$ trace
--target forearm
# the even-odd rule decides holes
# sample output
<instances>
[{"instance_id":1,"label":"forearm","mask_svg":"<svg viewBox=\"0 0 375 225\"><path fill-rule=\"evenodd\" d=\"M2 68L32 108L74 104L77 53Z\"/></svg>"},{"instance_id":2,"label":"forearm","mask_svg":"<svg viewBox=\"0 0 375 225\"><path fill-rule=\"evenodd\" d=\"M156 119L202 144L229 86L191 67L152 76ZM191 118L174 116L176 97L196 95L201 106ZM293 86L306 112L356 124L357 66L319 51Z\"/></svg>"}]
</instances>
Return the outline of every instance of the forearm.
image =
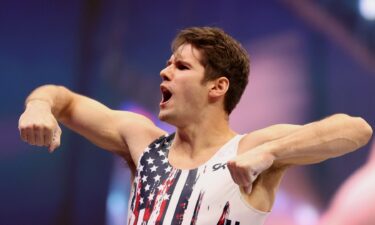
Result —
<instances>
[{"instance_id":1,"label":"forearm","mask_svg":"<svg viewBox=\"0 0 375 225\"><path fill-rule=\"evenodd\" d=\"M53 85L44 85L39 87L32 91L25 101L26 108L31 107L36 104L39 106L46 107L46 109L50 110L56 118L59 118L65 110L68 108L72 101L72 92L65 88L65 87Z\"/></svg>"},{"instance_id":2,"label":"forearm","mask_svg":"<svg viewBox=\"0 0 375 225\"><path fill-rule=\"evenodd\" d=\"M343 114L336 114L323 120L305 125L299 130L279 139L264 144L263 150L267 151L273 155L275 159L275 164L282 165L306 164L319 162L329 158L340 156L355 150L366 144L369 140L372 134L372 129L363 119L351 117Z\"/></svg>"}]
</instances>

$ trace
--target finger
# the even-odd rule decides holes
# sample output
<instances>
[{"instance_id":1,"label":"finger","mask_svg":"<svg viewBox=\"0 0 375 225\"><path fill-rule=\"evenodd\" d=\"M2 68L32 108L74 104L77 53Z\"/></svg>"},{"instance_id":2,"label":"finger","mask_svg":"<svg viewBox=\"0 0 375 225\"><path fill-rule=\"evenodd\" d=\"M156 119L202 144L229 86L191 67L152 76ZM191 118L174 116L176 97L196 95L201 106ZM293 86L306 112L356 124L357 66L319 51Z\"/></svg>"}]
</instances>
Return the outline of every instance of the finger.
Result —
<instances>
[{"instance_id":1,"label":"finger","mask_svg":"<svg viewBox=\"0 0 375 225\"><path fill-rule=\"evenodd\" d=\"M48 151L51 153L57 148L60 146L60 142L57 140L53 140L49 146Z\"/></svg>"},{"instance_id":2,"label":"finger","mask_svg":"<svg viewBox=\"0 0 375 225\"><path fill-rule=\"evenodd\" d=\"M251 183L253 183L257 178L259 174L258 172L253 170L249 170L248 172L248 176L250 180Z\"/></svg>"},{"instance_id":3,"label":"finger","mask_svg":"<svg viewBox=\"0 0 375 225\"><path fill-rule=\"evenodd\" d=\"M245 186L250 184L248 178L246 178L246 174L247 174L245 169L239 166L238 163L234 162L230 162L232 163L229 163L231 168L231 173L232 177L236 184L240 185L241 186Z\"/></svg>"},{"instance_id":4,"label":"finger","mask_svg":"<svg viewBox=\"0 0 375 225\"><path fill-rule=\"evenodd\" d=\"M19 130L20 132L20 136L21 140L24 140L22 141L27 142L27 133L25 129L24 128L20 128Z\"/></svg>"},{"instance_id":5,"label":"finger","mask_svg":"<svg viewBox=\"0 0 375 225\"><path fill-rule=\"evenodd\" d=\"M232 177L236 180L235 182L238 186L239 184L240 189L247 194L250 194L252 190L252 183L248 181L251 179L245 175L247 175L246 171L242 170L244 169L237 166L236 166L233 168L232 175L233 173Z\"/></svg>"},{"instance_id":6,"label":"finger","mask_svg":"<svg viewBox=\"0 0 375 225\"><path fill-rule=\"evenodd\" d=\"M243 191L247 194L251 194L252 190L252 184L248 186L243 186Z\"/></svg>"},{"instance_id":7,"label":"finger","mask_svg":"<svg viewBox=\"0 0 375 225\"><path fill-rule=\"evenodd\" d=\"M229 164L232 166L235 171L235 173L239 181L242 185L249 185L251 182L251 180L249 176L248 175L248 170L250 170L246 167L248 166L242 165L237 161L231 161Z\"/></svg>"},{"instance_id":8,"label":"finger","mask_svg":"<svg viewBox=\"0 0 375 225\"><path fill-rule=\"evenodd\" d=\"M29 127L31 128L26 128L27 132L27 142L32 145L35 145L35 139L34 132L33 128Z\"/></svg>"},{"instance_id":9,"label":"finger","mask_svg":"<svg viewBox=\"0 0 375 225\"><path fill-rule=\"evenodd\" d=\"M25 134L26 138L26 143L30 144L29 141L29 134L27 133Z\"/></svg>"},{"instance_id":10,"label":"finger","mask_svg":"<svg viewBox=\"0 0 375 225\"><path fill-rule=\"evenodd\" d=\"M38 146L43 146L44 144L44 138L43 129L37 126L34 126L35 143Z\"/></svg>"},{"instance_id":11,"label":"finger","mask_svg":"<svg viewBox=\"0 0 375 225\"><path fill-rule=\"evenodd\" d=\"M49 147L49 151L51 154L54 150L60 146L61 132L61 130L58 126L58 128L54 133L52 137L52 141Z\"/></svg>"},{"instance_id":12,"label":"finger","mask_svg":"<svg viewBox=\"0 0 375 225\"><path fill-rule=\"evenodd\" d=\"M22 124L23 124L22 119L22 114L18 122L18 128L21 140L23 140L25 143L27 140L26 130Z\"/></svg>"},{"instance_id":13,"label":"finger","mask_svg":"<svg viewBox=\"0 0 375 225\"><path fill-rule=\"evenodd\" d=\"M256 179L252 180L251 177L249 175L249 170L246 166L240 165L234 161L231 161L227 163L229 169L231 173L232 177L235 182L235 183L239 185L241 190L247 194L250 194L252 190L252 181L254 181Z\"/></svg>"},{"instance_id":14,"label":"finger","mask_svg":"<svg viewBox=\"0 0 375 225\"><path fill-rule=\"evenodd\" d=\"M252 192L252 188L254 183L258 177L259 173L253 170L248 170L247 173L247 177L249 180L249 185L244 186L244 191L248 194L250 194Z\"/></svg>"},{"instance_id":15,"label":"finger","mask_svg":"<svg viewBox=\"0 0 375 225\"><path fill-rule=\"evenodd\" d=\"M241 186L246 186L246 187L252 184L252 180L251 179L248 175L249 174L248 170L249 170L247 167L243 166L237 165L237 175L240 181Z\"/></svg>"},{"instance_id":16,"label":"finger","mask_svg":"<svg viewBox=\"0 0 375 225\"><path fill-rule=\"evenodd\" d=\"M235 165L233 164L236 164L232 161L228 161L227 164L228 169L234 182L237 184L238 184L237 176L235 172L236 168L235 170Z\"/></svg>"},{"instance_id":17,"label":"finger","mask_svg":"<svg viewBox=\"0 0 375 225\"><path fill-rule=\"evenodd\" d=\"M52 130L47 128L45 128L44 133L44 146L48 147L48 145L49 147L52 141Z\"/></svg>"},{"instance_id":18,"label":"finger","mask_svg":"<svg viewBox=\"0 0 375 225\"><path fill-rule=\"evenodd\" d=\"M250 176L247 175L249 174L248 171L249 169L245 167L237 165L236 172L237 170L236 175L239 182L238 183L240 187L241 190L247 194L250 194L252 190L252 181L250 177Z\"/></svg>"}]
</instances>

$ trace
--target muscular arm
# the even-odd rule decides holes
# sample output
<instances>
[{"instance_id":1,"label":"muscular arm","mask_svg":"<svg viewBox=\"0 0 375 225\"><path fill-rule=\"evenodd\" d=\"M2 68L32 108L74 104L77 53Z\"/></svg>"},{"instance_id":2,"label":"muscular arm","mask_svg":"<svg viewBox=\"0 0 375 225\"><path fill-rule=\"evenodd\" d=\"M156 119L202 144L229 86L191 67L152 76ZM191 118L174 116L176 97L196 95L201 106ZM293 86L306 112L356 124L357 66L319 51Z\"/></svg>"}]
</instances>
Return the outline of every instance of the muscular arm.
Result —
<instances>
[{"instance_id":1,"label":"muscular arm","mask_svg":"<svg viewBox=\"0 0 375 225\"><path fill-rule=\"evenodd\" d=\"M144 147L154 139L164 133L149 120L141 115L129 112L112 110L92 99L75 93L62 86L47 85L38 88L31 93L26 100L26 111L20 116L19 127L22 139L32 144L43 146L49 145L51 151L59 145L48 139L49 137L58 136L59 130L57 123L55 119L76 132L82 135L95 144L102 148L118 154L129 160L136 162ZM42 137L36 134L43 133Z\"/></svg>"},{"instance_id":2,"label":"muscular arm","mask_svg":"<svg viewBox=\"0 0 375 225\"><path fill-rule=\"evenodd\" d=\"M260 210L267 211L271 210L275 198L275 194L284 173L289 166L294 165L301 165L315 163L345 154L355 150L366 144L369 140L372 133L372 129L363 119L352 117L342 114L337 114L320 121L301 126L284 124L282 125L276 125L257 131L251 133L244 137L240 144L238 156L232 160L228 162L228 167L231 173L233 180L243 189L245 199L254 207Z\"/></svg>"},{"instance_id":3,"label":"muscular arm","mask_svg":"<svg viewBox=\"0 0 375 225\"><path fill-rule=\"evenodd\" d=\"M274 165L301 165L315 163L331 158L340 156L355 150L363 146L370 140L372 133L372 129L362 118L349 116L344 114L336 114L325 119L302 126L297 130L281 138L268 142L261 146L259 146L259 151L264 151L274 156Z\"/></svg>"}]
</instances>

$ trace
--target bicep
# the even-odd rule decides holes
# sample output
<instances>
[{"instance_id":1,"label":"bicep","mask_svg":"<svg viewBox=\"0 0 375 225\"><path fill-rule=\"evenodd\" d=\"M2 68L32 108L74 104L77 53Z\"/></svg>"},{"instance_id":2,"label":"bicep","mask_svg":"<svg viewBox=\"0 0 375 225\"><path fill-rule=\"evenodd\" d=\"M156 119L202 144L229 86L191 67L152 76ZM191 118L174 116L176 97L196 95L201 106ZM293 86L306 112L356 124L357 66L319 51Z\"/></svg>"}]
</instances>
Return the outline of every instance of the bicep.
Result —
<instances>
[{"instance_id":1,"label":"bicep","mask_svg":"<svg viewBox=\"0 0 375 225\"><path fill-rule=\"evenodd\" d=\"M241 141L239 147L238 154L240 154L244 153L264 144L283 138L301 129L302 127L301 125L287 124L277 124L258 130L254 131L246 135ZM278 163L273 165L273 167L282 167L286 165L284 164L278 164Z\"/></svg>"},{"instance_id":2,"label":"bicep","mask_svg":"<svg viewBox=\"0 0 375 225\"><path fill-rule=\"evenodd\" d=\"M293 133L297 131L302 127L301 125L287 124L277 124L258 130L254 131L246 135L241 141L241 148L245 151L249 150L259 145L282 138Z\"/></svg>"},{"instance_id":3,"label":"bicep","mask_svg":"<svg viewBox=\"0 0 375 225\"><path fill-rule=\"evenodd\" d=\"M138 132L142 132L142 130L157 129L147 118L137 114L129 112L112 110L104 105L97 101L81 95L73 93L72 100L67 108L63 111L59 117L59 121L63 123L63 124L86 138L93 143L102 148L118 154L127 158L130 153L131 147L128 142L131 138L130 135L139 135Z\"/></svg>"}]
</instances>

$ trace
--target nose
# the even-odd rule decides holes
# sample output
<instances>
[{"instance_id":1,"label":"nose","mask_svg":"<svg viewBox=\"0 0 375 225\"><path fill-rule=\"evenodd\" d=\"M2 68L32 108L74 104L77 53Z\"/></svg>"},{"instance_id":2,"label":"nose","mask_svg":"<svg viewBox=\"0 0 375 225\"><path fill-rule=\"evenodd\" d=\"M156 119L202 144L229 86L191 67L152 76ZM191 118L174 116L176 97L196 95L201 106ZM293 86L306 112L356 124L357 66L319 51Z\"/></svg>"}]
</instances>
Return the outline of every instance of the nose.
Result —
<instances>
[{"instance_id":1,"label":"nose","mask_svg":"<svg viewBox=\"0 0 375 225\"><path fill-rule=\"evenodd\" d=\"M171 71L170 66L166 66L165 68L160 71L160 75L163 81L170 81L171 79Z\"/></svg>"}]
</instances>

